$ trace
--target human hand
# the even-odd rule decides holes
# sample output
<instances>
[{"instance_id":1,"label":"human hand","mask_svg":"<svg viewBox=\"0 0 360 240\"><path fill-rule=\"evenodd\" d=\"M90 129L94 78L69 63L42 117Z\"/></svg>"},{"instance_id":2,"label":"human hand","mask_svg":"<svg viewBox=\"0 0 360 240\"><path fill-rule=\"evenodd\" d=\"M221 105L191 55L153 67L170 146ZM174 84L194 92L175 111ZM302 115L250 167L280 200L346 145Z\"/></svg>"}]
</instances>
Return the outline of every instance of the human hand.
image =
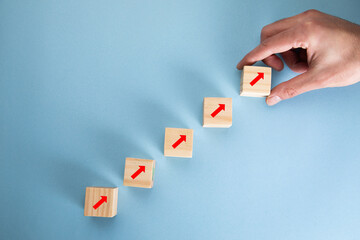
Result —
<instances>
[{"instance_id":1,"label":"human hand","mask_svg":"<svg viewBox=\"0 0 360 240\"><path fill-rule=\"evenodd\" d=\"M251 65L258 61L262 60L267 65L279 71L283 69L284 65L281 59L275 54L280 53L283 59L290 69L301 74L288 81L282 83L273 88L266 100L267 104L271 106L281 101L312 90L329 87L339 87L354 84L360 81L360 26L342 19L314 10L310 10L292 17L280 20L264 27L261 32L261 43L254 49L250 52L238 63L237 68L241 69L246 65Z\"/></svg>"}]
</instances>

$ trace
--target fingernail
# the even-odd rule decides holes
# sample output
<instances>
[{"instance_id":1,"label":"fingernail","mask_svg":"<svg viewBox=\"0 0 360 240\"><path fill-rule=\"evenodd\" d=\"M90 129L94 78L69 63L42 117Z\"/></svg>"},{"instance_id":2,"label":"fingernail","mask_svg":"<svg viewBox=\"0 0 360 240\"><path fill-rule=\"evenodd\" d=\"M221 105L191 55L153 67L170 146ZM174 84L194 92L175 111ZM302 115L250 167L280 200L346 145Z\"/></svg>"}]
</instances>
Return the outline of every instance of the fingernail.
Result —
<instances>
[{"instance_id":1,"label":"fingernail","mask_svg":"<svg viewBox=\"0 0 360 240\"><path fill-rule=\"evenodd\" d=\"M272 106L280 102L281 100L282 99L278 96L270 96L272 97L268 97L266 101L269 106Z\"/></svg>"}]
</instances>

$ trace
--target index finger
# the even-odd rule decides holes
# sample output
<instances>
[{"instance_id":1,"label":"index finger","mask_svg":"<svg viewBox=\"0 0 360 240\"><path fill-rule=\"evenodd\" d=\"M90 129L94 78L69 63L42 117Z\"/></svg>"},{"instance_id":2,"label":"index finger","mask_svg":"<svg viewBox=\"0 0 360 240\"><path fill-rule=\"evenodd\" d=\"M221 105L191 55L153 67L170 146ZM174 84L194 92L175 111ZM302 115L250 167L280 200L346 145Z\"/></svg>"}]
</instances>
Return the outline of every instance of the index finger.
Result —
<instances>
[{"instance_id":1,"label":"index finger","mask_svg":"<svg viewBox=\"0 0 360 240\"><path fill-rule=\"evenodd\" d=\"M301 22L312 16L314 11L313 10L309 10L302 13L287 18L281 19L277 21L267 25L262 29L261 36L261 41L263 41L270 37L279 33L280 32L285 31L295 26L300 22Z\"/></svg>"},{"instance_id":2,"label":"index finger","mask_svg":"<svg viewBox=\"0 0 360 240\"><path fill-rule=\"evenodd\" d=\"M281 32L267 39L250 52L238 63L237 68L242 69L246 65L252 65L256 62L264 59L272 55L277 53L281 53L289 50L293 48L307 48L307 43L306 43L304 35L298 33L297 28L291 28L291 29Z\"/></svg>"},{"instance_id":3,"label":"index finger","mask_svg":"<svg viewBox=\"0 0 360 240\"><path fill-rule=\"evenodd\" d=\"M263 41L270 37L279 33L283 31L285 31L296 25L298 21L299 15L296 15L291 17L278 20L279 21L274 22L263 27L261 31L261 41Z\"/></svg>"}]
</instances>

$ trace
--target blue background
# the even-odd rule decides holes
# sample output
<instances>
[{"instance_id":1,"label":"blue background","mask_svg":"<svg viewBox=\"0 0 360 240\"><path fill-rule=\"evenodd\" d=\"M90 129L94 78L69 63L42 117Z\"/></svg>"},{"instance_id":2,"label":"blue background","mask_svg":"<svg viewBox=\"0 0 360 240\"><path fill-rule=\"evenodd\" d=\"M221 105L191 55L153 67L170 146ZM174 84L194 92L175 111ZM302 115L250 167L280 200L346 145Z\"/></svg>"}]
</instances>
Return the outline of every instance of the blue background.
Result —
<instances>
[{"instance_id":1,"label":"blue background","mask_svg":"<svg viewBox=\"0 0 360 240\"><path fill-rule=\"evenodd\" d=\"M360 0L304 0L256 1L252 0L184 1L88 1L28 1L0 0L0 239L275 239L339 239L343 240L360 239L360 110L360 84L343 88L319 90L302 95L269 108L262 98L239 97L240 72L235 69L236 64L244 55L258 44L261 27L279 19L294 15L312 7L360 23ZM86 186L119 187L118 215L113 219L84 217L83 210ZM233 126L229 129L202 129L202 97L233 97ZM156 159L156 167L154 188L149 190L122 186L125 157ZM192 159L168 158L163 157L164 127L194 128L194 150ZM295 76L287 67L283 72L273 72L273 86Z\"/></svg>"}]
</instances>

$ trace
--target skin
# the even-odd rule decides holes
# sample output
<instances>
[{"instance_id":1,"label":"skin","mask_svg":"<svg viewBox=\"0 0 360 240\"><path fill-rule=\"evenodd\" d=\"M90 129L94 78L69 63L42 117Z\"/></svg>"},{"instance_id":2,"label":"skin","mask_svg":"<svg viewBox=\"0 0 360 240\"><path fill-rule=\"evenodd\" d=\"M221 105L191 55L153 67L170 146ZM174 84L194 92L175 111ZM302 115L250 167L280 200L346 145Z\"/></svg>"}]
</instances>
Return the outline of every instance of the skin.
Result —
<instances>
[{"instance_id":1,"label":"skin","mask_svg":"<svg viewBox=\"0 0 360 240\"><path fill-rule=\"evenodd\" d=\"M240 71L245 65L252 65L256 62L261 60L267 65L280 72L284 67L283 60L293 72L302 73L288 81L282 83L273 88L270 95L266 99L267 104L271 106L276 104L281 101L312 90L330 87L339 87L351 85L360 81L360 26L342 19L314 10L309 10L298 15L278 21L264 27L261 32L261 43L254 49L250 52L238 63L237 67ZM282 60L277 54L281 54Z\"/></svg>"}]
</instances>

